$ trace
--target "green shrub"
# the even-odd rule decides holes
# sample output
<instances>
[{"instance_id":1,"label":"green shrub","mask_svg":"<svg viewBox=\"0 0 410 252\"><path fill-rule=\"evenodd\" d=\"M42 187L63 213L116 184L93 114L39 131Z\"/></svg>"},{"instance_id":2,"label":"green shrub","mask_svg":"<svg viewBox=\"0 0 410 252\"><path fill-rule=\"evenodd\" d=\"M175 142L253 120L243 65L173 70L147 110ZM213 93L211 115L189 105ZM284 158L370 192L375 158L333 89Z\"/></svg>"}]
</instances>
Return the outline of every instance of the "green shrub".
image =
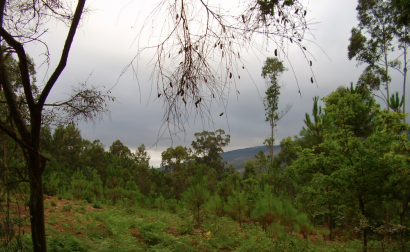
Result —
<instances>
[{"instance_id":1,"label":"green shrub","mask_svg":"<svg viewBox=\"0 0 410 252\"><path fill-rule=\"evenodd\" d=\"M51 200L50 204L52 205L50 206L56 207L57 206L57 202L53 199L54 200Z\"/></svg>"},{"instance_id":2,"label":"green shrub","mask_svg":"<svg viewBox=\"0 0 410 252\"><path fill-rule=\"evenodd\" d=\"M76 207L74 211L76 212L85 213L86 211L86 206L79 206L77 207Z\"/></svg>"},{"instance_id":3,"label":"green shrub","mask_svg":"<svg viewBox=\"0 0 410 252\"><path fill-rule=\"evenodd\" d=\"M62 207L61 210L61 211L65 212L69 212L72 208L72 204L68 204L68 205Z\"/></svg>"},{"instance_id":4,"label":"green shrub","mask_svg":"<svg viewBox=\"0 0 410 252\"><path fill-rule=\"evenodd\" d=\"M92 207L98 209L102 209L103 207L103 206L102 202L96 199L96 198L95 196L92 200Z\"/></svg>"},{"instance_id":5,"label":"green shrub","mask_svg":"<svg viewBox=\"0 0 410 252\"><path fill-rule=\"evenodd\" d=\"M48 250L51 251L62 251L60 252L67 251L86 252L91 251L90 249L83 245L81 243L74 235L68 234L69 235L57 236L52 236L52 237L48 239Z\"/></svg>"}]
</instances>

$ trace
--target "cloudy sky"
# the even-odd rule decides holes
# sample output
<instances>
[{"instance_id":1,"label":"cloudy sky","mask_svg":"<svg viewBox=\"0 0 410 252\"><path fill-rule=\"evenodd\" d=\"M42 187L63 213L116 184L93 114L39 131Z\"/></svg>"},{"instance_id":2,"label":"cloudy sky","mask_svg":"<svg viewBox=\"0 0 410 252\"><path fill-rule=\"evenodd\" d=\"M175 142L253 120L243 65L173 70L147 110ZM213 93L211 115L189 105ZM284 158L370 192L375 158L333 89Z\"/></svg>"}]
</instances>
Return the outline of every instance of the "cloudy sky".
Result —
<instances>
[{"instance_id":1,"label":"cloudy sky","mask_svg":"<svg viewBox=\"0 0 410 252\"><path fill-rule=\"evenodd\" d=\"M164 110L161 101L156 99L156 88L149 79L152 69L149 61L154 52L149 50L138 58L138 79L129 71L121 76L123 70L135 56L138 50L138 45L135 41L144 15L152 11L154 4L139 0L90 0L87 5L93 10L84 18L81 28L77 31L69 57L67 66L51 93L48 102L56 101L66 98L72 87L88 79L88 84L112 88L112 95L116 97L117 101L108 105L112 114L96 124L79 124L83 138L91 140L100 139L107 149L117 138L132 150L143 144L150 148L148 152L151 156L150 166L159 167L161 152L172 145L190 146L194 133L205 130L212 131L223 128L231 137L231 143L224 151L263 145L263 140L269 135L269 125L265 120L262 99L266 86L264 81L260 75L263 62L268 56L273 56L274 48L268 48L264 53L251 51L243 52L246 70L236 84L240 94L231 91L228 96L227 108L212 105L213 122L204 122L193 115L189 124L185 125L186 132L180 134L171 141L166 133L158 142ZM288 54L295 72L285 71L280 80L281 85L280 108L285 108L286 104L293 104L291 111L279 122L275 136L277 145L284 137L297 135L303 125L304 114L312 109L312 97L316 95L323 96L327 95L341 85L347 86L357 81L363 67L357 67L355 61L348 61L347 50L351 28L357 24L356 11L357 0L310 0L307 4L309 11L307 16L312 34L307 37L315 43L305 43L313 57L313 69L318 85L310 83L310 70L298 48L289 48ZM55 24L49 26L49 31L42 39L48 43L51 54L50 70L57 63L67 30L63 24ZM26 50L39 66L43 59L41 54L45 49L39 44L27 46ZM38 69L38 81L40 86L46 72L46 66ZM392 91L400 90L400 79L393 76ZM295 75L299 83L302 97L299 95ZM220 112L225 112L225 116L219 117ZM284 65L289 68L288 63Z\"/></svg>"}]
</instances>

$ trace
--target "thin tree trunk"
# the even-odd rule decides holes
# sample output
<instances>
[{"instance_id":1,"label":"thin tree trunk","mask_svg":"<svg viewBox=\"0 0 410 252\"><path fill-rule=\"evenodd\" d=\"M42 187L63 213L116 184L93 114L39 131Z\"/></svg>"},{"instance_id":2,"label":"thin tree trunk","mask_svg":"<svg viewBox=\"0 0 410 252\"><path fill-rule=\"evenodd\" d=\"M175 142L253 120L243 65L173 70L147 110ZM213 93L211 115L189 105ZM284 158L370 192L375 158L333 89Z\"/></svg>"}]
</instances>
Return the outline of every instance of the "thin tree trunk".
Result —
<instances>
[{"instance_id":1,"label":"thin tree trunk","mask_svg":"<svg viewBox=\"0 0 410 252\"><path fill-rule=\"evenodd\" d=\"M385 75L386 80L386 84L387 98L387 104L388 112L390 112L390 104L389 106L390 100L389 84L388 75L388 70L389 68L387 60L388 60L387 55L387 51L384 52L385 65L386 77ZM385 48L385 50L387 50L386 46L384 46Z\"/></svg>"},{"instance_id":2,"label":"thin tree trunk","mask_svg":"<svg viewBox=\"0 0 410 252\"><path fill-rule=\"evenodd\" d=\"M273 152L274 144L273 139L274 133L273 116L271 119L271 141L272 139L270 151L271 159L271 165L273 165Z\"/></svg>"},{"instance_id":3,"label":"thin tree trunk","mask_svg":"<svg viewBox=\"0 0 410 252\"><path fill-rule=\"evenodd\" d=\"M403 45L404 55L404 66L403 73L404 77L403 84L403 114L405 114L406 100L406 91L407 73L407 43L408 42L404 41L404 47ZM407 37L407 26L405 29L405 37ZM403 122L406 123L406 117L404 117Z\"/></svg>"}]
</instances>

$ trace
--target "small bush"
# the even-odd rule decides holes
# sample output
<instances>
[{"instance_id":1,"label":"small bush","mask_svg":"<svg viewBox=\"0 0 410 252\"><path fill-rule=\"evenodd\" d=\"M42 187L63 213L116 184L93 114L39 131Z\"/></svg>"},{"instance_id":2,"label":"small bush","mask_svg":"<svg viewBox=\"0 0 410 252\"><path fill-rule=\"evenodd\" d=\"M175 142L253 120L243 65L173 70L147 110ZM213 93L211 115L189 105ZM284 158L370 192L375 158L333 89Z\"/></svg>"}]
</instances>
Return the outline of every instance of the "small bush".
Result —
<instances>
[{"instance_id":1,"label":"small bush","mask_svg":"<svg viewBox=\"0 0 410 252\"><path fill-rule=\"evenodd\" d=\"M92 207L98 209L102 209L103 205L101 201L98 200L94 197L92 201Z\"/></svg>"}]
</instances>

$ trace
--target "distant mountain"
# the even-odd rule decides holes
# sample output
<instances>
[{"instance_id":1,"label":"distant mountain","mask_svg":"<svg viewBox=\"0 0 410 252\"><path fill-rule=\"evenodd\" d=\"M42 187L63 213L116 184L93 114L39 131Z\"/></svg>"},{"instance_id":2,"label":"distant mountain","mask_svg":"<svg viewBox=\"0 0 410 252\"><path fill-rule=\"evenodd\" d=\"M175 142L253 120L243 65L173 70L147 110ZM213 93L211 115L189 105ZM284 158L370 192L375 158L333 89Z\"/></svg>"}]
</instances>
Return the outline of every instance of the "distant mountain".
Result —
<instances>
[{"instance_id":1,"label":"distant mountain","mask_svg":"<svg viewBox=\"0 0 410 252\"><path fill-rule=\"evenodd\" d=\"M224 161L228 162L228 167L231 163L235 169L236 170L241 170L244 168L244 164L249 160L256 160L255 155L259 153L259 151L263 150L265 152L265 156L269 154L269 149L265 146L255 146L257 147L252 147L248 148L229 151L220 154L223 158L223 162ZM274 155L277 155L280 151L280 147L281 146L278 145L274 146Z\"/></svg>"},{"instance_id":2,"label":"distant mountain","mask_svg":"<svg viewBox=\"0 0 410 252\"><path fill-rule=\"evenodd\" d=\"M255 155L257 155L261 149L265 152L265 156L269 154L269 149L265 146L255 146L257 147L253 147L247 148L234 150L221 153L222 158L223 156L223 161L226 161L228 167L231 163L235 169L241 172L247 160L256 160ZM274 155L276 156L280 151L280 145L276 145L275 147L274 145ZM161 167L158 169L162 170L165 170L165 167Z\"/></svg>"}]
</instances>

